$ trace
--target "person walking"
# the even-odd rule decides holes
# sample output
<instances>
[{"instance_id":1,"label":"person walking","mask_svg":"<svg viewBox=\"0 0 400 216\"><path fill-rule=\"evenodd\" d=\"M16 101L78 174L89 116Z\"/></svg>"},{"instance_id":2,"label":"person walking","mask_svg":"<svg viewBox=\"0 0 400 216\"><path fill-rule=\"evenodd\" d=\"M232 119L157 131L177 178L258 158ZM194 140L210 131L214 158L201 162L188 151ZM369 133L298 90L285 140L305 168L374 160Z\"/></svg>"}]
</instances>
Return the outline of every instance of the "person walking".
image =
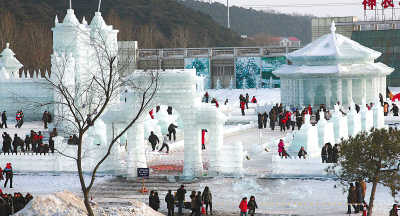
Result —
<instances>
[{"instance_id":1,"label":"person walking","mask_svg":"<svg viewBox=\"0 0 400 216\"><path fill-rule=\"evenodd\" d=\"M204 189L202 196L202 199L205 205L206 214L208 215L208 207L210 207L210 213L212 216L212 195L211 191L210 191L208 186L207 185Z\"/></svg>"},{"instance_id":2,"label":"person walking","mask_svg":"<svg viewBox=\"0 0 400 216\"><path fill-rule=\"evenodd\" d=\"M8 181L10 181L10 188L13 188L12 183L13 177L13 173L11 163L7 163L5 169L4 167L3 174L7 175L6 176L6 179L4 184L4 188L6 188Z\"/></svg>"},{"instance_id":3,"label":"person walking","mask_svg":"<svg viewBox=\"0 0 400 216\"><path fill-rule=\"evenodd\" d=\"M179 127L171 123L168 128L169 138L170 142L172 138L172 134L173 136L173 140L175 143L176 139L176 128L177 128Z\"/></svg>"},{"instance_id":4,"label":"person walking","mask_svg":"<svg viewBox=\"0 0 400 216\"><path fill-rule=\"evenodd\" d=\"M356 188L356 197L357 209L358 211L362 211L362 205L363 201L362 194L362 188L360 182L356 182L355 184Z\"/></svg>"},{"instance_id":5,"label":"person walking","mask_svg":"<svg viewBox=\"0 0 400 216\"><path fill-rule=\"evenodd\" d=\"M328 148L327 150L328 154L327 161L328 163L332 163L333 161L333 148L331 144L332 143L326 143L328 144Z\"/></svg>"},{"instance_id":6,"label":"person walking","mask_svg":"<svg viewBox=\"0 0 400 216\"><path fill-rule=\"evenodd\" d=\"M2 121L1 126L1 128L7 128L7 118L6 111L3 111L1 117Z\"/></svg>"},{"instance_id":7,"label":"person walking","mask_svg":"<svg viewBox=\"0 0 400 216\"><path fill-rule=\"evenodd\" d=\"M393 206L389 213L389 216L398 216L398 208L397 204L393 204Z\"/></svg>"},{"instance_id":8,"label":"person walking","mask_svg":"<svg viewBox=\"0 0 400 216\"><path fill-rule=\"evenodd\" d=\"M168 212L168 216L174 216L174 204L175 200L173 194L172 196L171 190L168 190L168 192L165 198L165 201L167 205Z\"/></svg>"},{"instance_id":9,"label":"person walking","mask_svg":"<svg viewBox=\"0 0 400 216\"><path fill-rule=\"evenodd\" d=\"M240 203L239 207L240 209L240 216L247 216L247 212L248 208L247 203L247 197L244 197Z\"/></svg>"},{"instance_id":10,"label":"person walking","mask_svg":"<svg viewBox=\"0 0 400 216\"><path fill-rule=\"evenodd\" d=\"M246 93L245 100L246 105L246 109L248 109L249 97L248 93Z\"/></svg>"},{"instance_id":11,"label":"person walking","mask_svg":"<svg viewBox=\"0 0 400 216\"><path fill-rule=\"evenodd\" d=\"M154 193L154 210L157 211L158 211L158 210L160 207L160 200L158 194L158 193L156 190Z\"/></svg>"},{"instance_id":12,"label":"person walking","mask_svg":"<svg viewBox=\"0 0 400 216\"><path fill-rule=\"evenodd\" d=\"M268 115L266 111L264 112L262 118L263 116L262 120L263 118L263 128L265 129L267 125Z\"/></svg>"},{"instance_id":13,"label":"person walking","mask_svg":"<svg viewBox=\"0 0 400 216\"><path fill-rule=\"evenodd\" d=\"M358 212L357 206L353 203L355 203L357 199L356 190L353 184L354 183L350 183L350 188L349 186L348 194L347 198L348 206L347 214L351 214L351 205L353 206L355 213L359 213Z\"/></svg>"},{"instance_id":14,"label":"person walking","mask_svg":"<svg viewBox=\"0 0 400 216\"><path fill-rule=\"evenodd\" d=\"M391 112L393 112L393 116L399 116L399 109L397 105L393 103L392 106Z\"/></svg>"},{"instance_id":15,"label":"person walking","mask_svg":"<svg viewBox=\"0 0 400 216\"><path fill-rule=\"evenodd\" d=\"M326 143L322 149L321 152L322 163L327 163L328 155L328 143Z\"/></svg>"},{"instance_id":16,"label":"person walking","mask_svg":"<svg viewBox=\"0 0 400 216\"><path fill-rule=\"evenodd\" d=\"M332 151L332 156L333 154L332 159L332 163L336 163L338 162L339 150L339 145L337 144L335 144Z\"/></svg>"},{"instance_id":17,"label":"person walking","mask_svg":"<svg viewBox=\"0 0 400 216\"><path fill-rule=\"evenodd\" d=\"M202 146L202 150L203 150L207 149L205 147L205 136L207 131L208 133L207 129L202 129L201 132L202 138L201 136Z\"/></svg>"},{"instance_id":18,"label":"person walking","mask_svg":"<svg viewBox=\"0 0 400 216\"><path fill-rule=\"evenodd\" d=\"M42 116L42 120L44 124L44 129L47 129L48 128L47 123L48 125L48 116L47 111L44 111L43 115Z\"/></svg>"},{"instance_id":19,"label":"person walking","mask_svg":"<svg viewBox=\"0 0 400 216\"><path fill-rule=\"evenodd\" d=\"M278 144L278 152L279 156L283 157L283 153L284 145L283 139L280 139L279 143Z\"/></svg>"},{"instance_id":20,"label":"person walking","mask_svg":"<svg viewBox=\"0 0 400 216\"><path fill-rule=\"evenodd\" d=\"M156 147L156 146L159 142L159 140L157 136L155 135L153 131L151 131L151 133L148 139L148 140L150 143L152 147L152 151L155 151Z\"/></svg>"},{"instance_id":21,"label":"person walking","mask_svg":"<svg viewBox=\"0 0 400 216\"><path fill-rule=\"evenodd\" d=\"M176 197L178 201L178 215L181 216L182 214L182 210L184 203L186 191L184 187L184 185L181 185L179 189L177 190Z\"/></svg>"},{"instance_id":22,"label":"person walking","mask_svg":"<svg viewBox=\"0 0 400 216\"><path fill-rule=\"evenodd\" d=\"M168 155L169 151L168 138L168 134L166 134L163 139L163 143L161 149L160 148L159 152L163 152L162 151L164 148L165 146L167 150L166 152Z\"/></svg>"},{"instance_id":23,"label":"person walking","mask_svg":"<svg viewBox=\"0 0 400 216\"><path fill-rule=\"evenodd\" d=\"M196 196L195 201L196 203L195 204L196 216L201 216L201 209L203 201L202 199L202 195L200 191L198 191Z\"/></svg>"},{"instance_id":24,"label":"person walking","mask_svg":"<svg viewBox=\"0 0 400 216\"><path fill-rule=\"evenodd\" d=\"M261 113L258 113L258 117L257 115L258 119L258 129L262 129L263 127L263 117Z\"/></svg>"},{"instance_id":25,"label":"person walking","mask_svg":"<svg viewBox=\"0 0 400 216\"><path fill-rule=\"evenodd\" d=\"M154 211L155 209L155 195L154 191L151 191L149 197L149 205Z\"/></svg>"},{"instance_id":26,"label":"person walking","mask_svg":"<svg viewBox=\"0 0 400 216\"><path fill-rule=\"evenodd\" d=\"M250 216L254 216L255 215L255 211L258 207L254 196L251 196L249 201L247 205L248 207L248 212Z\"/></svg>"},{"instance_id":27,"label":"person walking","mask_svg":"<svg viewBox=\"0 0 400 216\"><path fill-rule=\"evenodd\" d=\"M190 197L191 201L191 208L192 212L191 212L190 216L192 216L196 215L196 192L194 191L192 191L189 197Z\"/></svg>"},{"instance_id":28,"label":"person walking","mask_svg":"<svg viewBox=\"0 0 400 216\"><path fill-rule=\"evenodd\" d=\"M245 102L246 101L242 100L240 102L240 107L242 115L243 116L245 116L245 110L244 112L245 108Z\"/></svg>"}]
</instances>

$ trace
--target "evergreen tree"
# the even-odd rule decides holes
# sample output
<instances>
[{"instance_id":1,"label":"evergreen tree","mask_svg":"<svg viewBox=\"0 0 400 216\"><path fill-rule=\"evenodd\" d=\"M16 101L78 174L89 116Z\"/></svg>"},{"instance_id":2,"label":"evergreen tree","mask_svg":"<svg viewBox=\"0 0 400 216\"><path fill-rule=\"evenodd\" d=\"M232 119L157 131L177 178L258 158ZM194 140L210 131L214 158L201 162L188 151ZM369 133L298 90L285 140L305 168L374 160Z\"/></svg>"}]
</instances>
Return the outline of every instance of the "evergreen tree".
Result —
<instances>
[{"instance_id":1,"label":"evergreen tree","mask_svg":"<svg viewBox=\"0 0 400 216\"><path fill-rule=\"evenodd\" d=\"M372 183L372 187L370 196L369 205L368 216L372 216L374 202L377 185L379 184L391 188L393 198L400 189L399 158L400 160L400 131L394 130L390 128L389 130L383 129L378 130L374 129L369 133L365 132L359 133L356 137L351 137L347 140L343 140L340 144L340 149L337 163L327 168L327 171L336 175L339 179L342 185L347 185L348 183L361 180Z\"/></svg>"}]
</instances>

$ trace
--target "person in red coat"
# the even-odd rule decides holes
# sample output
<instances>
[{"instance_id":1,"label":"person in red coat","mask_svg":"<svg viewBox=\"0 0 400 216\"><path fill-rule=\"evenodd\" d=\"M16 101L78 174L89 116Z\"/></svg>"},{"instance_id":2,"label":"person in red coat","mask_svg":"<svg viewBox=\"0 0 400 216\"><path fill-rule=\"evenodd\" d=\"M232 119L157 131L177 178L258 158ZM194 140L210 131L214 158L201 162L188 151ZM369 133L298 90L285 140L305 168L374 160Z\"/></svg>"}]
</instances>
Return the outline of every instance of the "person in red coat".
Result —
<instances>
[{"instance_id":1,"label":"person in red coat","mask_svg":"<svg viewBox=\"0 0 400 216\"><path fill-rule=\"evenodd\" d=\"M257 103L257 100L255 96L253 96L251 100L251 103Z\"/></svg>"},{"instance_id":2,"label":"person in red coat","mask_svg":"<svg viewBox=\"0 0 400 216\"><path fill-rule=\"evenodd\" d=\"M241 101L240 104L240 105L242 116L245 116L245 111L244 113L245 107L245 103L246 105L245 101Z\"/></svg>"},{"instance_id":3,"label":"person in red coat","mask_svg":"<svg viewBox=\"0 0 400 216\"><path fill-rule=\"evenodd\" d=\"M312 115L312 108L310 104L309 103L307 110L309 115Z\"/></svg>"},{"instance_id":4,"label":"person in red coat","mask_svg":"<svg viewBox=\"0 0 400 216\"><path fill-rule=\"evenodd\" d=\"M247 216L247 209L248 211L247 202L247 197L244 197L241 202L239 206L240 210L240 216Z\"/></svg>"},{"instance_id":5,"label":"person in red coat","mask_svg":"<svg viewBox=\"0 0 400 216\"><path fill-rule=\"evenodd\" d=\"M149 113L149 114L152 120L153 118L154 120L153 110L153 108Z\"/></svg>"},{"instance_id":6,"label":"person in red coat","mask_svg":"<svg viewBox=\"0 0 400 216\"><path fill-rule=\"evenodd\" d=\"M201 134L202 132L202 139L201 137L202 141L202 150L203 150L207 149L205 147L205 133L208 132L207 129L202 129Z\"/></svg>"}]
</instances>

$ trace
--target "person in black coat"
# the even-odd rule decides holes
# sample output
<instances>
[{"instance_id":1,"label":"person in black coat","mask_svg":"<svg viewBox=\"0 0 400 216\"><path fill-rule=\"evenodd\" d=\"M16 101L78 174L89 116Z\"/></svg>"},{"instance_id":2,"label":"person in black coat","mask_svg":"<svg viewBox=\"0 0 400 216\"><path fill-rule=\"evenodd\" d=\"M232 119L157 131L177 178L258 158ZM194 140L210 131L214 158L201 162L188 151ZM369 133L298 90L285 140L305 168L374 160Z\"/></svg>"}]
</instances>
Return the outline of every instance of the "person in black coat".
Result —
<instances>
[{"instance_id":1,"label":"person in black coat","mask_svg":"<svg viewBox=\"0 0 400 216\"><path fill-rule=\"evenodd\" d=\"M337 145L336 143L333 148L333 154L332 163L337 163L338 161L339 147L338 143Z\"/></svg>"},{"instance_id":2,"label":"person in black coat","mask_svg":"<svg viewBox=\"0 0 400 216\"><path fill-rule=\"evenodd\" d=\"M2 121L1 126L1 128L5 127L3 128L7 128L7 120L6 111L3 111L1 117Z\"/></svg>"},{"instance_id":3,"label":"person in black coat","mask_svg":"<svg viewBox=\"0 0 400 216\"><path fill-rule=\"evenodd\" d=\"M262 129L263 127L263 117L261 113L258 113L258 129Z\"/></svg>"},{"instance_id":4,"label":"person in black coat","mask_svg":"<svg viewBox=\"0 0 400 216\"><path fill-rule=\"evenodd\" d=\"M154 192L154 210L157 211L158 211L158 210L160 207L160 200L158 194L158 192Z\"/></svg>"},{"instance_id":5,"label":"person in black coat","mask_svg":"<svg viewBox=\"0 0 400 216\"><path fill-rule=\"evenodd\" d=\"M171 134L172 136L173 134L173 139L175 143L176 139L176 128L177 128L179 127L171 123L168 128L169 138L170 142L172 138Z\"/></svg>"},{"instance_id":6,"label":"person in black coat","mask_svg":"<svg viewBox=\"0 0 400 216\"><path fill-rule=\"evenodd\" d=\"M149 197L149 205L152 209L156 210L155 207L156 207L155 200L155 195L154 191L151 191Z\"/></svg>"},{"instance_id":7,"label":"person in black coat","mask_svg":"<svg viewBox=\"0 0 400 216\"><path fill-rule=\"evenodd\" d=\"M361 184L358 182L355 183L356 189L356 193L357 201L356 199L357 207L356 214L357 212L358 211L362 211L362 202L364 201L362 195L362 191Z\"/></svg>"},{"instance_id":8,"label":"person in black coat","mask_svg":"<svg viewBox=\"0 0 400 216\"><path fill-rule=\"evenodd\" d=\"M170 106L168 106L167 111L168 115L172 115L172 107Z\"/></svg>"},{"instance_id":9,"label":"person in black coat","mask_svg":"<svg viewBox=\"0 0 400 216\"><path fill-rule=\"evenodd\" d=\"M54 142L53 137L50 136L49 141L49 148L52 154L53 153L54 153L55 148L54 147Z\"/></svg>"},{"instance_id":10,"label":"person in black coat","mask_svg":"<svg viewBox=\"0 0 400 216\"><path fill-rule=\"evenodd\" d=\"M393 112L393 116L399 116L399 109L397 105L396 104L392 104L392 108L391 111Z\"/></svg>"},{"instance_id":11,"label":"person in black coat","mask_svg":"<svg viewBox=\"0 0 400 216\"><path fill-rule=\"evenodd\" d=\"M179 189L178 189L176 194L176 198L178 201L178 215L182 215L182 209L184 205L184 203L186 191L184 188L184 185L181 185Z\"/></svg>"},{"instance_id":12,"label":"person in black coat","mask_svg":"<svg viewBox=\"0 0 400 216\"><path fill-rule=\"evenodd\" d=\"M168 216L174 216L174 204L175 200L173 194L172 196L171 190L168 190L168 192L165 198L165 201L167 205L168 212Z\"/></svg>"},{"instance_id":13,"label":"person in black coat","mask_svg":"<svg viewBox=\"0 0 400 216\"><path fill-rule=\"evenodd\" d=\"M200 191L198 191L196 196L195 199L195 204L196 202L195 208L196 216L201 216L202 199L202 195Z\"/></svg>"},{"instance_id":14,"label":"person in black coat","mask_svg":"<svg viewBox=\"0 0 400 216\"><path fill-rule=\"evenodd\" d=\"M326 143L322 149L321 152L322 163L327 163L328 155L328 143Z\"/></svg>"},{"instance_id":15,"label":"person in black coat","mask_svg":"<svg viewBox=\"0 0 400 216\"><path fill-rule=\"evenodd\" d=\"M299 160L300 159L303 157L305 160L306 158L307 152L305 150L303 146L302 146L298 153Z\"/></svg>"},{"instance_id":16,"label":"person in black coat","mask_svg":"<svg viewBox=\"0 0 400 216\"><path fill-rule=\"evenodd\" d=\"M159 140L157 136L155 135L153 131L151 131L151 133L148 139L149 143L150 142L152 147L152 151L155 151L156 146L159 142Z\"/></svg>"},{"instance_id":17,"label":"person in black coat","mask_svg":"<svg viewBox=\"0 0 400 216\"><path fill-rule=\"evenodd\" d=\"M327 152L328 150L328 156L327 161L328 163L332 163L333 161L333 148L331 144L332 143L328 143L328 147Z\"/></svg>"},{"instance_id":18,"label":"person in black coat","mask_svg":"<svg viewBox=\"0 0 400 216\"><path fill-rule=\"evenodd\" d=\"M263 128L266 128L268 117L268 116L267 112L264 112L263 115Z\"/></svg>"}]
</instances>

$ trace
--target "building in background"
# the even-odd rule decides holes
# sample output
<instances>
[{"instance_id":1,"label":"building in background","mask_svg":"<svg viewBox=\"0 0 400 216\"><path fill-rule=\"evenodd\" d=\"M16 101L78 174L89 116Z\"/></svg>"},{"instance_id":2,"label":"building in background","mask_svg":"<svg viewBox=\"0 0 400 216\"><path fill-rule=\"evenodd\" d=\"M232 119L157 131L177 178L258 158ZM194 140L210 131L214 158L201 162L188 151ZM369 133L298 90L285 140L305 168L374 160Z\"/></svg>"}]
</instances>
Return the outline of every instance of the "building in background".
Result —
<instances>
[{"instance_id":1,"label":"building in background","mask_svg":"<svg viewBox=\"0 0 400 216\"><path fill-rule=\"evenodd\" d=\"M353 16L350 16L346 17L321 17L313 18L312 21L312 41L316 40L317 39L324 35L330 33L330 29L332 21L334 21L337 29L336 32L349 38L351 38L352 34L356 27L356 22L358 21L358 17Z\"/></svg>"},{"instance_id":2,"label":"building in background","mask_svg":"<svg viewBox=\"0 0 400 216\"><path fill-rule=\"evenodd\" d=\"M138 49L137 64L137 69L171 69L196 68L197 74L205 77L206 82L205 84L206 88L215 88L217 84L217 80L219 80L223 88L229 88L233 79L233 88L242 88L244 79L246 83L246 87L252 88L259 87L278 87L280 83L279 79L271 73L285 63L286 65L286 53L294 51L300 48L295 42L296 46L280 46L246 47L218 48L183 48L161 49Z\"/></svg>"}]
</instances>

